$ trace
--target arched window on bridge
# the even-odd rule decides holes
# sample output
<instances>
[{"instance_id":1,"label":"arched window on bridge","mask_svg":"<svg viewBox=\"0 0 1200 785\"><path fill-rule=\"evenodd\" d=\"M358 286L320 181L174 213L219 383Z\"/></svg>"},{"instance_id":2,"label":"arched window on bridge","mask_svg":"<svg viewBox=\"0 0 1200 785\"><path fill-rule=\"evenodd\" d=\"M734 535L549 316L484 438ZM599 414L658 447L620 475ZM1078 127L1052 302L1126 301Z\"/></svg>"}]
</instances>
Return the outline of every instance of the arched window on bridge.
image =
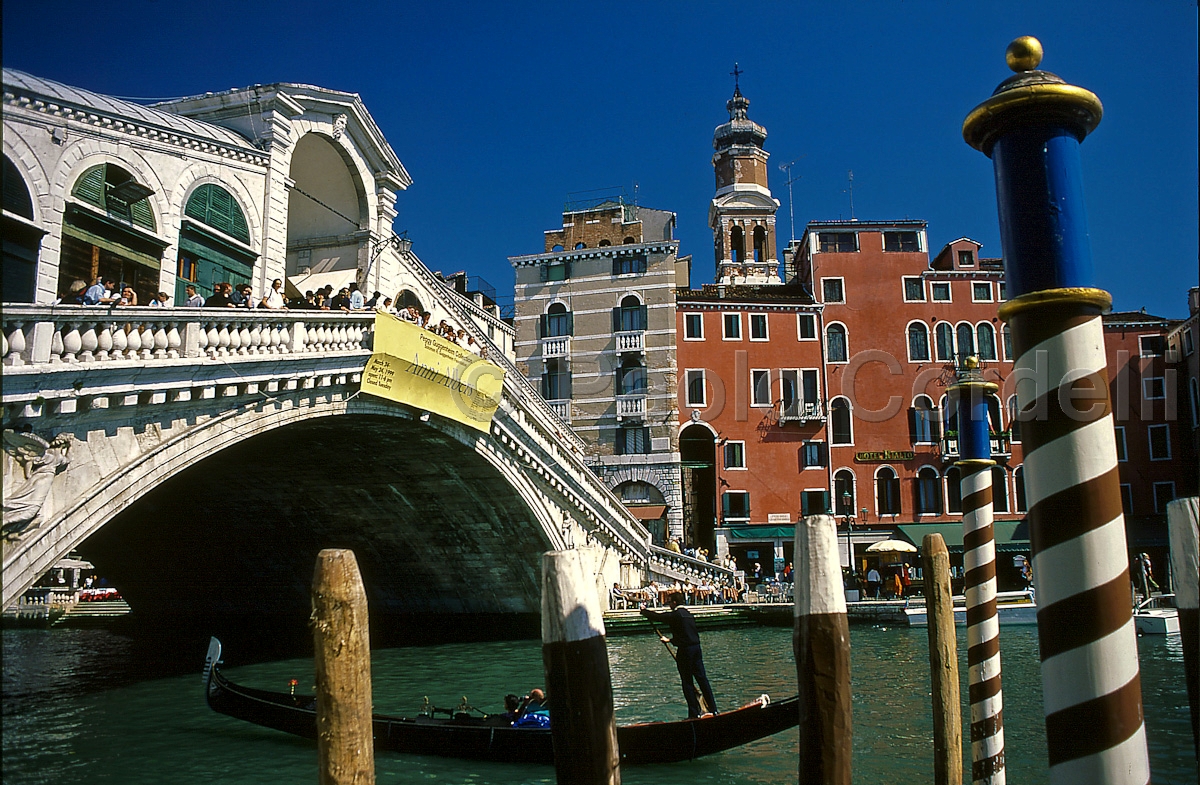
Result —
<instances>
[{"instance_id":1,"label":"arched window on bridge","mask_svg":"<svg viewBox=\"0 0 1200 785\"><path fill-rule=\"evenodd\" d=\"M60 291L68 289L74 280L83 280L91 284L100 276L130 285L137 294L139 304L145 304L158 292L163 250L168 245L157 236L157 223L148 197L155 192L136 180L128 171L114 164L104 163L89 168L78 179L72 189L63 218L63 234L58 283Z\"/></svg>"},{"instance_id":2,"label":"arched window on bridge","mask_svg":"<svg viewBox=\"0 0 1200 785\"><path fill-rule=\"evenodd\" d=\"M250 282L257 255L250 246L250 235L243 211L229 191L219 185L208 183L199 186L191 193L186 203L180 234L175 303L186 300L185 288L189 283L195 286L198 293L206 297L213 293L213 284L226 281L235 285Z\"/></svg>"},{"instance_id":3,"label":"arched window on bridge","mask_svg":"<svg viewBox=\"0 0 1200 785\"><path fill-rule=\"evenodd\" d=\"M397 295L394 305L398 310L410 307L415 307L419 313L423 313L425 309L419 297L413 292L407 289L403 289Z\"/></svg>"}]
</instances>

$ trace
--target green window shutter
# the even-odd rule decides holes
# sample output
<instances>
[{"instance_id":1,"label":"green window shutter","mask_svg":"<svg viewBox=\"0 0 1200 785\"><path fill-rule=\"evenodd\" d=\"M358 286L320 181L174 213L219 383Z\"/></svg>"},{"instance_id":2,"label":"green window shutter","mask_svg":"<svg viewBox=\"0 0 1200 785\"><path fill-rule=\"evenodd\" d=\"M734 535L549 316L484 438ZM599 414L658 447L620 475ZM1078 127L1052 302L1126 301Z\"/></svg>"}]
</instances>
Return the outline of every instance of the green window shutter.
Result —
<instances>
[{"instance_id":1,"label":"green window shutter","mask_svg":"<svg viewBox=\"0 0 1200 785\"><path fill-rule=\"evenodd\" d=\"M189 198L184 211L186 216L193 218L199 221L207 223L207 195L209 186L200 186Z\"/></svg>"},{"instance_id":2,"label":"green window shutter","mask_svg":"<svg viewBox=\"0 0 1200 785\"><path fill-rule=\"evenodd\" d=\"M87 170L77 182L72 194L77 198L101 208L105 208L105 182L106 164L99 164Z\"/></svg>"},{"instance_id":3,"label":"green window shutter","mask_svg":"<svg viewBox=\"0 0 1200 785\"><path fill-rule=\"evenodd\" d=\"M156 231L156 223L148 199L141 199L129 205L130 217L131 221L136 225L152 231Z\"/></svg>"},{"instance_id":4,"label":"green window shutter","mask_svg":"<svg viewBox=\"0 0 1200 785\"><path fill-rule=\"evenodd\" d=\"M222 187L212 184L204 184L194 191L185 208L186 215L226 234L248 244L250 240L246 220L239 206L230 193Z\"/></svg>"},{"instance_id":5,"label":"green window shutter","mask_svg":"<svg viewBox=\"0 0 1200 785\"><path fill-rule=\"evenodd\" d=\"M573 312L567 312L566 316L567 328L566 332L568 336L573 336Z\"/></svg>"},{"instance_id":6,"label":"green window shutter","mask_svg":"<svg viewBox=\"0 0 1200 785\"><path fill-rule=\"evenodd\" d=\"M647 307L645 304L638 306L639 319L640 323L640 329L644 330L648 330L648 312Z\"/></svg>"},{"instance_id":7,"label":"green window shutter","mask_svg":"<svg viewBox=\"0 0 1200 785\"><path fill-rule=\"evenodd\" d=\"M538 317L537 338L545 338L548 334L548 314L543 314Z\"/></svg>"}]
</instances>

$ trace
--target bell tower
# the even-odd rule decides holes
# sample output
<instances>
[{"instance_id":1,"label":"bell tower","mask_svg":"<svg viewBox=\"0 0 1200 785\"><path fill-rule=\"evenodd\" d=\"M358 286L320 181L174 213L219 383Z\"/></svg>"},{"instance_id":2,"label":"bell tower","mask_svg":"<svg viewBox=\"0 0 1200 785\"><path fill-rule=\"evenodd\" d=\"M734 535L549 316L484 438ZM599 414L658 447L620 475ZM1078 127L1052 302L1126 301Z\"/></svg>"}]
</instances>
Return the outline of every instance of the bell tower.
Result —
<instances>
[{"instance_id":1,"label":"bell tower","mask_svg":"<svg viewBox=\"0 0 1200 785\"><path fill-rule=\"evenodd\" d=\"M716 191L710 206L709 223L713 231L717 282L724 284L780 284L776 254L775 215L780 203L772 195L768 185L767 161L770 155L762 147L768 132L765 128L747 118L750 101L740 93L740 71L735 62L735 91L726 106L730 120L715 129L713 144L715 151L712 161L715 173Z\"/></svg>"}]
</instances>

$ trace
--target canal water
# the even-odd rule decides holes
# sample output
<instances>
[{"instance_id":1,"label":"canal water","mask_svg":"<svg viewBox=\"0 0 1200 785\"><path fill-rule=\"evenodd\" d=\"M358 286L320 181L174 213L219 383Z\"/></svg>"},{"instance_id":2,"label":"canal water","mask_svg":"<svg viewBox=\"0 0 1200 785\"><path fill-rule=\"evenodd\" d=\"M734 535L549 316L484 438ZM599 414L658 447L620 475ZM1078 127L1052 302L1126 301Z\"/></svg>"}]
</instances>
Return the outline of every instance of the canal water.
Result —
<instances>
[{"instance_id":1,"label":"canal water","mask_svg":"<svg viewBox=\"0 0 1200 785\"><path fill-rule=\"evenodd\" d=\"M222 783L237 785L316 782L316 751L312 743L215 714L204 705L200 659L184 661L170 649L96 630L3 631L3 782L7 785ZM854 707L854 782L870 785L932 781L928 659L926 630L856 627L852 629ZM436 706L455 706L465 694L472 705L498 710L505 692L525 693L542 682L539 642L525 640L386 649L373 653L374 709L383 713L413 714L427 695ZM1139 643L1153 782L1168 785L1196 783L1179 638L1143 638ZM744 628L703 633L705 658L720 707L732 708L765 693L781 698L795 692L794 662L788 628ZM1002 635L1008 782L1027 785L1048 783L1035 627L1005 627ZM654 636L616 637L608 641L619 722L683 717L686 713L670 657ZM796 781L795 730L724 753L688 763L624 769L622 782L651 785L697 785L701 783L783 783ZM553 767L489 764L380 752L376 757L378 783L554 783ZM295 659L247 665L251 652L226 649L226 673L242 684L283 691L292 677L311 689L312 660ZM959 664L965 696L966 659ZM960 656L965 658L965 636L960 632Z\"/></svg>"}]
</instances>

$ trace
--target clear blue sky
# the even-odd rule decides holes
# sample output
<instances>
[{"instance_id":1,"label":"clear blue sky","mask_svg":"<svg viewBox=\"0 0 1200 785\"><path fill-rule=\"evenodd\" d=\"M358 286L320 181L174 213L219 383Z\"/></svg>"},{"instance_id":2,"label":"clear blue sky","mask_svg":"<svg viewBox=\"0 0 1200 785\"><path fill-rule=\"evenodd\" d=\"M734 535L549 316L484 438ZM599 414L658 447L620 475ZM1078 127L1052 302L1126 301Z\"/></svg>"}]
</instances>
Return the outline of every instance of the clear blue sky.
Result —
<instances>
[{"instance_id":1,"label":"clear blue sky","mask_svg":"<svg viewBox=\"0 0 1200 785\"><path fill-rule=\"evenodd\" d=\"M961 120L1007 76L1003 49L1018 34L1036 35L1046 48L1043 67L1097 93L1105 105L1105 120L1083 146L1083 165L1097 284L1115 293L1116 307L1178 317L1186 316L1186 290L1198 277L1197 5L1195 0L1148 0L1144 2L864 0L850 2L688 3L220 2L17 0L3 4L3 65L108 94L139 98L172 97L278 81L300 82L359 93L415 181L398 202L397 229L407 229L428 266L448 272L466 268L511 295L512 273L505 257L541 251L542 230L556 227L568 192L638 183L640 204L677 212L681 252L694 254L693 286L711 280L713 265L707 209L713 190L711 131L725 119L734 60L740 63L752 118L767 127L781 239L789 236L786 178L776 165L794 159L796 231L809 220L851 217L845 174L853 169L855 215L860 219L927 219L932 249L965 234L983 243L983 255L1000 255L991 163L960 140Z\"/></svg>"}]
</instances>

